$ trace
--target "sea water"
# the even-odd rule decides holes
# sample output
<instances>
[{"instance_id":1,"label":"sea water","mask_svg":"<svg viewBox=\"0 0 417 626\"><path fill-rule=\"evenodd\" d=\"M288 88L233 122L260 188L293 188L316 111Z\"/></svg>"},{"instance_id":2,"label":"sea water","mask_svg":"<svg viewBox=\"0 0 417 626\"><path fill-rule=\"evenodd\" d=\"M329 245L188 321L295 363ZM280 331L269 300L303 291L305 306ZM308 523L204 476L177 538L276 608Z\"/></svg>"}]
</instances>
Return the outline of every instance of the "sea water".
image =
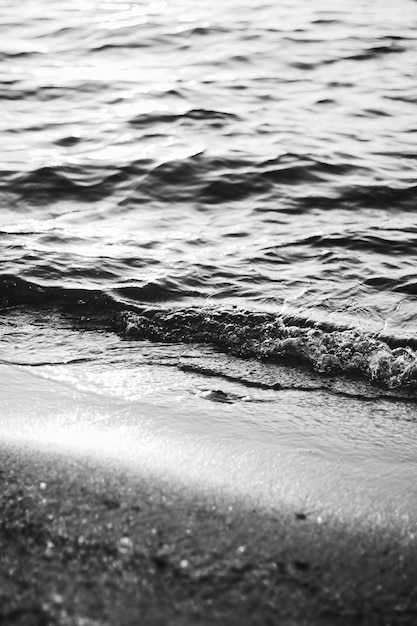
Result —
<instances>
[{"instance_id":1,"label":"sea water","mask_svg":"<svg viewBox=\"0 0 417 626\"><path fill-rule=\"evenodd\" d=\"M165 474L173 469L187 481L226 483L229 476L247 493L263 493L266 500L279 500L296 490L363 492L360 506L415 509L417 354L416 100L417 6L413 1L324 0L246 1L195 3L185 0L134 2L26 0L19 5L5 0L0 5L0 87L1 109L0 196L0 317L3 407L1 433L34 440L56 429L55 446L75 428L81 429L72 446L93 445L106 423L129 434L115 456L146 457ZM82 400L60 413L52 398L63 390ZM153 454L141 444L151 438ZM94 438L85 434L94 423Z\"/></svg>"}]
</instances>

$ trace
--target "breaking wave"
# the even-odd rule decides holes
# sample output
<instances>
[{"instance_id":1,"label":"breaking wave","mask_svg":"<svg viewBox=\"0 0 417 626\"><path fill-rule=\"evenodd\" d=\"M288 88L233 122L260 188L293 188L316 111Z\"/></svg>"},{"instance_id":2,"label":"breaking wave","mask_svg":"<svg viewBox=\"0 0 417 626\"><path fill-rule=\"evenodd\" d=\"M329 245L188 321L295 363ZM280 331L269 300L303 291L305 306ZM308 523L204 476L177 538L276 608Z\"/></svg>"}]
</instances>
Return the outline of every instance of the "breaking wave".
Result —
<instances>
[{"instance_id":1,"label":"breaking wave","mask_svg":"<svg viewBox=\"0 0 417 626\"><path fill-rule=\"evenodd\" d=\"M388 342L353 329L340 330L297 325L281 316L243 311L229 311L210 308L204 309L187 308L165 311L151 310L138 313L127 311L118 314L115 321L116 327L125 337L163 342L198 343L208 343L241 357L265 360L301 362L309 365L318 373L332 376L340 374L362 377L391 389L398 388L417 388L417 352L410 346L391 347Z\"/></svg>"}]
</instances>

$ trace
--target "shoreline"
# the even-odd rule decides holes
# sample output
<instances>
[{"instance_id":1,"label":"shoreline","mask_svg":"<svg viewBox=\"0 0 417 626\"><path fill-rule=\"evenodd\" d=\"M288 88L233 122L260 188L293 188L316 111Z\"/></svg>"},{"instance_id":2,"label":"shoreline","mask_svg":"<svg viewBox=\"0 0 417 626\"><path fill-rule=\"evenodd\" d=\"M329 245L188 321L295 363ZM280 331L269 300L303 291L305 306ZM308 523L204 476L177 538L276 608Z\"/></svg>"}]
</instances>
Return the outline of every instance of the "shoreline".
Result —
<instances>
[{"instance_id":1,"label":"shoreline","mask_svg":"<svg viewBox=\"0 0 417 626\"><path fill-rule=\"evenodd\" d=\"M115 626L143 624L367 624L415 624L417 619L417 536L400 528L368 527L312 517L308 512L283 508L270 510L223 496L197 493L151 477L144 478L122 468L107 468L96 459L86 458L3 443L0 450L1 467L0 568L0 620L3 625Z\"/></svg>"}]
</instances>

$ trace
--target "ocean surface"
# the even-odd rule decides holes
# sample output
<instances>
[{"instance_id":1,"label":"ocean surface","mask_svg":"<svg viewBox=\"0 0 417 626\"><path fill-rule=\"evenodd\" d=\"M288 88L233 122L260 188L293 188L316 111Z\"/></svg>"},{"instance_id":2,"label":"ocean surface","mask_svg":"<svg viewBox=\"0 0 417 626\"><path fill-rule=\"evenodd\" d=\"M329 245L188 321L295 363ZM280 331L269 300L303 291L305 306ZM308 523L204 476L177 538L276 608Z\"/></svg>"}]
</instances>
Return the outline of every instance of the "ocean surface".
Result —
<instances>
[{"instance_id":1,"label":"ocean surface","mask_svg":"<svg viewBox=\"0 0 417 626\"><path fill-rule=\"evenodd\" d=\"M415 471L417 376L417 179L417 3L412 0L311 0L151 1L47 0L1 1L0 6L0 94L1 106L0 195L0 355L2 367L23 369L37 380L52 380L130 405L145 398L150 407L188 407L202 433L211 428L214 436L273 445L283 438L314 453L342 458L405 462Z\"/></svg>"}]
</instances>

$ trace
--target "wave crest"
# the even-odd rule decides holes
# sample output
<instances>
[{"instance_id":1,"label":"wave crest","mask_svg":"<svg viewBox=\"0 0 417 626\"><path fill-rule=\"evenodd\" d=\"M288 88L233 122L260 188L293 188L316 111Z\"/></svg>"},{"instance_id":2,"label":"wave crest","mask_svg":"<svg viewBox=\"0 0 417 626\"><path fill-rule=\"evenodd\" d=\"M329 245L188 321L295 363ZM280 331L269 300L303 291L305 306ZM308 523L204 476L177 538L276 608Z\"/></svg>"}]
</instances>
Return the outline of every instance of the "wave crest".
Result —
<instances>
[{"instance_id":1,"label":"wave crest","mask_svg":"<svg viewBox=\"0 0 417 626\"><path fill-rule=\"evenodd\" d=\"M306 363L318 373L329 375L346 374L368 379L391 389L402 387L417 388L417 352L410 347L392 347L380 338L352 329L336 330L294 325L283 317L269 314L240 311L189 308L164 311L146 310L139 314L131 311L125 311L117 316L116 327L125 337L167 342L210 343L237 356L267 360L288 360Z\"/></svg>"}]
</instances>

